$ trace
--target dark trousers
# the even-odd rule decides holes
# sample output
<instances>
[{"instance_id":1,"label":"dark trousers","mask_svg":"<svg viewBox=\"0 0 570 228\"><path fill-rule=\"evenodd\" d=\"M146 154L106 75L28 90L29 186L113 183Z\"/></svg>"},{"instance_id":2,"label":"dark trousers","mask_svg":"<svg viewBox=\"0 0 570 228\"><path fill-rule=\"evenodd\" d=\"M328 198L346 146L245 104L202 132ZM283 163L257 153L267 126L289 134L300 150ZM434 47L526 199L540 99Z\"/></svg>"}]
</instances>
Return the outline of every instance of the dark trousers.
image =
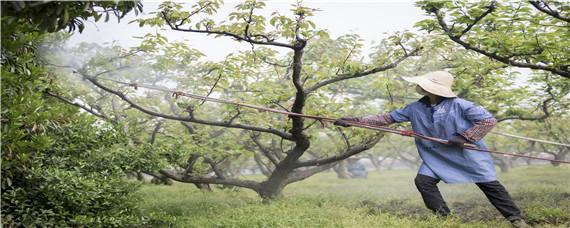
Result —
<instances>
[{"instance_id":1,"label":"dark trousers","mask_svg":"<svg viewBox=\"0 0 570 228\"><path fill-rule=\"evenodd\" d=\"M490 182L475 183L482 191L495 208L506 218L510 220L520 219L521 211L515 204L509 194L499 181L492 181ZM415 179L415 184L420 193L427 208L439 215L446 216L450 213L450 210L446 204L436 184L441 180L429 176L418 174Z\"/></svg>"}]
</instances>

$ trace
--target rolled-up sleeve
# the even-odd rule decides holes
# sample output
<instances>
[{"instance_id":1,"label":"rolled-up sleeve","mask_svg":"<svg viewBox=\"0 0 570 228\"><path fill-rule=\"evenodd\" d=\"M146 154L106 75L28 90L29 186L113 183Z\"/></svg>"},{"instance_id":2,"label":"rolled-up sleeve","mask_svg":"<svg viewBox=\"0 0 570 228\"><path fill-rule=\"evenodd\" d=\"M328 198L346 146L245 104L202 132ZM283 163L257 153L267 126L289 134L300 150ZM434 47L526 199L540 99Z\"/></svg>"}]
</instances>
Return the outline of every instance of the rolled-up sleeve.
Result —
<instances>
[{"instance_id":1,"label":"rolled-up sleeve","mask_svg":"<svg viewBox=\"0 0 570 228\"><path fill-rule=\"evenodd\" d=\"M474 126L462 133L460 133L463 137L472 142L478 141L479 140L483 138L487 133L491 131L494 126L496 125L497 121L495 118L488 118L474 123Z\"/></svg>"},{"instance_id":2,"label":"rolled-up sleeve","mask_svg":"<svg viewBox=\"0 0 570 228\"><path fill-rule=\"evenodd\" d=\"M358 122L359 122L370 125L374 125L381 126L388 125L394 123L394 121L388 112L384 114L367 116L358 118Z\"/></svg>"},{"instance_id":3,"label":"rolled-up sleeve","mask_svg":"<svg viewBox=\"0 0 570 228\"><path fill-rule=\"evenodd\" d=\"M472 142L478 141L484 137L487 133L491 131L493 127L497 124L497 120L493 116L493 115L486 110L481 106L477 106L470 102L465 102L462 106L464 113L465 118L470 121L473 125L472 127L463 132L459 132L463 137Z\"/></svg>"}]
</instances>

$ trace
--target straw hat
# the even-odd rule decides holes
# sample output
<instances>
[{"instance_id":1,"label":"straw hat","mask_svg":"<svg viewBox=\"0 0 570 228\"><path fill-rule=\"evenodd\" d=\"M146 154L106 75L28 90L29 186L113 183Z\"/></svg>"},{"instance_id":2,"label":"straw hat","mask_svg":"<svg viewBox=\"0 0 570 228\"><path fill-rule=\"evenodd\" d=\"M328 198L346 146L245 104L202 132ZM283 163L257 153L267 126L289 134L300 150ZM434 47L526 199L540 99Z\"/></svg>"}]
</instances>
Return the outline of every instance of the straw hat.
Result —
<instances>
[{"instance_id":1,"label":"straw hat","mask_svg":"<svg viewBox=\"0 0 570 228\"><path fill-rule=\"evenodd\" d=\"M436 71L432 72L416 77L401 77L407 81L419 85L423 89L429 93L449 98L453 97L457 97L455 93L451 89L453 82L453 76L449 73L445 71Z\"/></svg>"}]
</instances>

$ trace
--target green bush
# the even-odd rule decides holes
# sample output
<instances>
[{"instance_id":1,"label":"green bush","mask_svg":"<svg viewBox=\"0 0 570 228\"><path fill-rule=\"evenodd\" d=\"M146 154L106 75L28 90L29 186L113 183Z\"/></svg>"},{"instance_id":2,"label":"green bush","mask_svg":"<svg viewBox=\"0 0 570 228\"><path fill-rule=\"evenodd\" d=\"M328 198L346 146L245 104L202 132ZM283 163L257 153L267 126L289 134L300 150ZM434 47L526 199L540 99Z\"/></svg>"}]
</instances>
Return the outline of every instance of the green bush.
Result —
<instances>
[{"instance_id":1,"label":"green bush","mask_svg":"<svg viewBox=\"0 0 570 228\"><path fill-rule=\"evenodd\" d=\"M1 196L2 224L7 227L63 226L114 227L135 226L145 222L134 203L136 199L132 194L139 186L123 179L124 172L139 169L152 161L148 159L139 160L140 151L127 148L126 138L116 126L80 112L78 108L58 101L45 95L46 90L63 93L50 84L51 74L37 58L37 48L47 35L38 33L33 26L22 24L18 26L2 27L2 75L1 79L2 125L2 165Z\"/></svg>"},{"instance_id":2,"label":"green bush","mask_svg":"<svg viewBox=\"0 0 570 228\"><path fill-rule=\"evenodd\" d=\"M109 130L101 130L100 124L87 116L78 114L72 122L49 129L43 137L49 138L50 146L34 152L33 156L27 160L28 165L11 162L15 164L12 168L22 169L17 176L10 177L11 183L5 186L2 193L2 222L7 225L44 226L48 225L71 226L119 226L140 224L143 220L137 216L138 212L134 204L136 198L131 194L138 188L138 184L126 182L122 177L129 166L122 160L126 155L116 148L122 146L123 137L109 125Z\"/></svg>"}]
</instances>

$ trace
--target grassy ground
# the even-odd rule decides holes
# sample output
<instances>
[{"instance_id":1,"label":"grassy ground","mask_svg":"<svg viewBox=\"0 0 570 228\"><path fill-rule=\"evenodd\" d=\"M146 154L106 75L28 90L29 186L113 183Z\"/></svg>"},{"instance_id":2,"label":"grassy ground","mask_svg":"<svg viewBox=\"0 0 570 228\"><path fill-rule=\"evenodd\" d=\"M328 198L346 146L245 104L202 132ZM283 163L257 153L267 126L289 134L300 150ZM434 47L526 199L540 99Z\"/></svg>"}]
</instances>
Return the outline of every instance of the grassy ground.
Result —
<instances>
[{"instance_id":1,"label":"grassy ground","mask_svg":"<svg viewBox=\"0 0 570 228\"><path fill-rule=\"evenodd\" d=\"M175 184L171 186L160 186L145 184L140 191L142 198L140 205L144 213L153 221L153 226L172 227L509 227L509 225L487 200L481 191L474 185L439 185L448 204L454 212L454 216L444 219L434 216L424 207L419 194L413 185L414 171L393 170L391 171L372 172L366 180L339 180L334 173L322 173L302 182L288 186L285 190L283 199L264 205L253 191L245 190L216 190L212 192L201 192L192 185L184 184ZM570 227L570 166L555 167L545 166L518 167L506 174L501 174L499 179L510 192L516 202L523 210L528 222L535 227Z\"/></svg>"}]
</instances>

